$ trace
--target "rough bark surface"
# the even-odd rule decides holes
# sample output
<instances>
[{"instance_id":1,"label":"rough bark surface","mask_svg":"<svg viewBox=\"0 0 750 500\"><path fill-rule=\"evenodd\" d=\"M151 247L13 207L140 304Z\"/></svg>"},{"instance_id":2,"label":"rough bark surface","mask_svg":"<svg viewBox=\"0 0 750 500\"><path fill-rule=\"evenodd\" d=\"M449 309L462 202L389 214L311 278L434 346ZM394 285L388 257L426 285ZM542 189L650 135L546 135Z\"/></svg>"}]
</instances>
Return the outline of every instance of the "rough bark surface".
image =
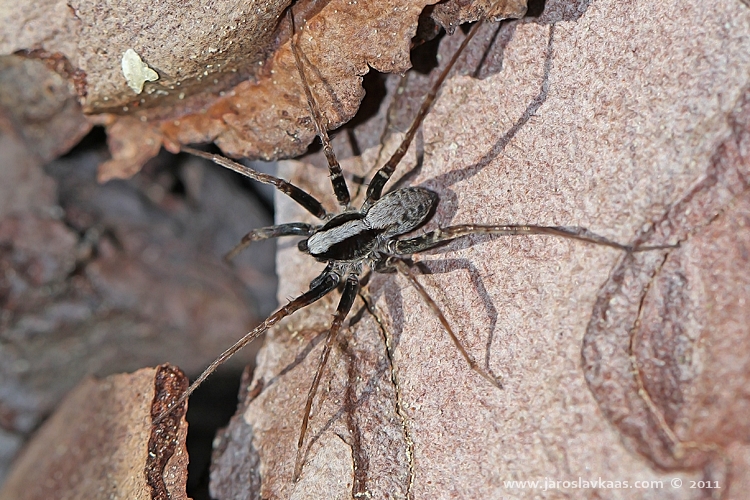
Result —
<instances>
[{"instance_id":1,"label":"rough bark surface","mask_svg":"<svg viewBox=\"0 0 750 500\"><path fill-rule=\"evenodd\" d=\"M87 379L68 395L56 412L37 433L16 462L14 468L0 493L0 499L61 499L104 498L142 500L185 499L186 468L188 459L185 444L187 425L184 419L185 409L153 426L152 419L168 404L173 404L179 394L187 388L187 377L172 367L165 365L157 368L144 369L129 375L115 375L100 381Z\"/></svg>"},{"instance_id":2,"label":"rough bark surface","mask_svg":"<svg viewBox=\"0 0 750 500\"><path fill-rule=\"evenodd\" d=\"M372 275L331 355L314 405L300 482L292 483L296 446L305 400L338 296L337 292L286 321L270 334L240 411L222 440L222 450L232 450L231 461L218 452L213 476L227 477L221 463L260 463L260 490L244 490L242 498L512 498L578 496L589 498L744 498L750 476L747 419L749 364L748 187L748 102L750 91L750 10L740 2L722 2L709 9L698 1L650 2L548 2L542 17L484 27L483 48L470 50L462 71L484 77L455 76L446 83L422 131L423 165L407 182L436 190L443 202L427 229L460 223L526 223L581 226L623 243L681 243L678 249L630 255L611 249L549 237L472 238L415 258L431 272L419 278L475 359L503 380L503 390L495 389L469 368L437 321L401 275ZM277 258L281 301L300 294L322 267L283 242ZM336 208L323 167L288 162L281 173ZM345 171L359 175L370 172L379 151L368 149L362 157L344 162ZM310 220L304 211L279 195L278 222ZM508 487L507 480L542 481L537 489ZM232 498L225 480L212 489L215 498ZM565 486L562 481L594 481L590 487ZM444 58L458 43L453 40L440 46ZM637 487L635 481L662 481L661 486ZM714 488L692 487L701 479ZM414 164L413 153L400 172Z\"/></svg>"}]
</instances>

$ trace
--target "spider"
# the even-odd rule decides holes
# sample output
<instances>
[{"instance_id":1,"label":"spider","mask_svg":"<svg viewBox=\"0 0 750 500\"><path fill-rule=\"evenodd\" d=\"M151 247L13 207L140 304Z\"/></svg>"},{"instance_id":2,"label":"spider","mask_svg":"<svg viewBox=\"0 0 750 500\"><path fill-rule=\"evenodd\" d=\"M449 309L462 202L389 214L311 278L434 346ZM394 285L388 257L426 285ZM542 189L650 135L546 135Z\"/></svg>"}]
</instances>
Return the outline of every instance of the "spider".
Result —
<instances>
[{"instance_id":1,"label":"spider","mask_svg":"<svg viewBox=\"0 0 750 500\"><path fill-rule=\"evenodd\" d=\"M418 129L433 103L442 84L468 44L478 31L484 20L480 19L474 25L430 89L399 147L388 161L374 175L369 183L364 201L359 208L351 207L349 190L327 134L327 124L310 89L300 55L293 36L291 46L310 112L327 161L333 191L341 208L339 213L329 214L317 199L300 188L282 179L256 171L222 156L183 146L182 151L204 158L259 182L273 185L310 213L321 220L320 224L293 222L251 230L227 255L225 259L231 259L254 241L287 236L302 236L298 250L325 264L324 270L310 282L308 290L287 303L246 334L211 363L180 397L172 407L156 418L156 422L183 403L206 378L235 353L287 316L321 299L336 289L342 287L341 297L326 337L320 359L307 397L298 440L294 479L298 479L302 468L301 455L314 399L333 344L359 292L361 277L367 268L377 273L398 272L404 275L436 316L469 366L496 388L503 388L499 379L483 369L468 353L435 302L417 280L410 267L410 256L429 250L469 235L552 235L611 247L627 252L637 252L668 248L672 245L634 247L614 242L580 227L525 225L483 225L471 224L443 227L412 237L406 236L430 221L440 201L438 194L424 187L406 187L384 193L384 189L410 145ZM293 16L288 8L287 15L294 34Z\"/></svg>"}]
</instances>

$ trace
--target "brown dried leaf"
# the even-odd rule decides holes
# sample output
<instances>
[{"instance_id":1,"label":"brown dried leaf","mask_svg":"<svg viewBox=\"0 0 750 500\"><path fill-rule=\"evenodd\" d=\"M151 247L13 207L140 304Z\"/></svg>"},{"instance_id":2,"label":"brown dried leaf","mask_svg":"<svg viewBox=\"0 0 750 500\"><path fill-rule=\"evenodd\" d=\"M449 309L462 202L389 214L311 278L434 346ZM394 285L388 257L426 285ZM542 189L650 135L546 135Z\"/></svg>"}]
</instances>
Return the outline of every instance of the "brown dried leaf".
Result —
<instances>
[{"instance_id":1,"label":"brown dried leaf","mask_svg":"<svg viewBox=\"0 0 750 500\"><path fill-rule=\"evenodd\" d=\"M682 248L627 256L611 249L546 237L476 238L418 257L433 273L420 278L473 356L503 378L504 390L497 390L469 369L435 319L402 276L373 275L364 294L374 304L369 311L358 299L350 328L339 336L314 405L301 482L290 481L304 403L321 349L315 340L325 333L338 298L337 293L291 318L273 332L259 356L259 365L240 412L227 433L241 441L224 441L223 450L246 450L246 464L260 462L261 498L350 498L355 495L425 498L526 498L530 490L510 489L504 480L664 481L661 488L628 489L627 498L695 498L713 493L689 488L689 480L716 480L725 498L743 498L750 472L745 402L748 373L747 283L748 135L747 104L750 94L750 65L750 12L740 3L725 3L708 12L700 1L601 4L550 2L541 18L509 23L483 39L495 41L489 53L472 52L473 63L501 61L500 71L482 80L456 76L448 81L424 127L424 165L410 182L437 190L443 202L428 230L438 225L509 222L583 226L620 242L682 240ZM321 268L290 245L280 251L281 299L300 294ZM333 198L323 168L289 163L286 177L329 201ZM358 175L369 169L376 154L373 150L343 166ZM308 220L302 210L282 198L280 220ZM628 352L632 331L644 390L639 391ZM596 485L575 492L587 498L610 497L610 490ZM551 495L572 493L563 484L546 485ZM382 334L388 335L393 356L388 357ZM225 474L220 453L214 475ZM240 469L238 456L227 462Z\"/></svg>"},{"instance_id":2,"label":"brown dried leaf","mask_svg":"<svg viewBox=\"0 0 750 500\"><path fill-rule=\"evenodd\" d=\"M193 103L200 95L189 99L184 105L135 114L152 122L155 113L157 120L153 127L158 128L168 148L176 152L180 144L215 141L226 154L251 158L273 159L298 155L303 152L314 137L314 130L289 45L289 30L286 22L281 22L279 36L283 41L270 59L262 61L253 78L247 79L220 96L213 95L198 104ZM381 72L402 72L409 68L408 52L410 40L416 28L417 19L426 2L422 0L407 2L400 0L383 3L356 3L343 0L334 0L319 10L310 11L301 4L296 24L302 28L299 44L309 68L309 81L331 129L348 120L355 114L363 95L360 78L368 72L370 65Z\"/></svg>"},{"instance_id":3,"label":"brown dried leaf","mask_svg":"<svg viewBox=\"0 0 750 500\"><path fill-rule=\"evenodd\" d=\"M49 53L62 55L79 73L84 84L77 89L86 113L99 113L127 106L151 107L168 102L177 102L179 92L170 92L177 88L189 95L199 90L220 89L249 77L251 66L264 58L266 51L274 36L274 26L289 1L248 1L241 4L203 0L187 4L178 1L121 3L104 0L93 2L37 0L0 11L3 29L0 33L0 52L5 53L42 48ZM128 87L121 66L122 57L128 49L134 49L149 66L156 69L161 77L138 96Z\"/></svg>"},{"instance_id":4,"label":"brown dried leaf","mask_svg":"<svg viewBox=\"0 0 750 500\"><path fill-rule=\"evenodd\" d=\"M175 417L153 426L152 419L159 412L164 401L174 401L187 387L187 377L167 364L153 369L143 369L129 375L115 375L100 381L86 380L66 398L54 414L36 434L17 461L0 494L0 499L65 499L102 498L102 491L112 498L144 499L186 499L187 455L185 444L187 429L183 408Z\"/></svg>"},{"instance_id":5,"label":"brown dried leaf","mask_svg":"<svg viewBox=\"0 0 750 500\"><path fill-rule=\"evenodd\" d=\"M162 137L159 131L150 125L132 117L122 117L111 120L107 128L108 143L112 159L100 165L98 173L98 180L102 183L114 178L128 178L138 172L146 161L156 156L161 148L162 144Z\"/></svg>"},{"instance_id":6,"label":"brown dried leaf","mask_svg":"<svg viewBox=\"0 0 750 500\"><path fill-rule=\"evenodd\" d=\"M289 27L282 15L289 2L251 2L241 7L204 0L200 2L139 2L121 5L103 0L96 2L51 3L39 1L1 13L0 54L24 50L36 56L66 61L70 69L67 73L93 123L107 123L114 159L102 168L100 180L130 176L163 145L175 153L181 144L215 141L228 155L267 159L300 155L315 136L289 46ZM363 95L360 78L372 67L382 72L404 72L409 66L409 48L421 10L435 0L389 0L385 2L355 2L336 0L325 3L313 1L295 3L296 21L302 31L300 42L314 91L331 129L347 121L355 114ZM121 68L122 56L132 48L147 66L159 73L159 80L146 83L143 93L136 94L128 85ZM484 0L441 15L444 22L455 24L478 17L490 4ZM492 17L517 17L525 13L525 3L517 0L492 6Z\"/></svg>"}]
</instances>

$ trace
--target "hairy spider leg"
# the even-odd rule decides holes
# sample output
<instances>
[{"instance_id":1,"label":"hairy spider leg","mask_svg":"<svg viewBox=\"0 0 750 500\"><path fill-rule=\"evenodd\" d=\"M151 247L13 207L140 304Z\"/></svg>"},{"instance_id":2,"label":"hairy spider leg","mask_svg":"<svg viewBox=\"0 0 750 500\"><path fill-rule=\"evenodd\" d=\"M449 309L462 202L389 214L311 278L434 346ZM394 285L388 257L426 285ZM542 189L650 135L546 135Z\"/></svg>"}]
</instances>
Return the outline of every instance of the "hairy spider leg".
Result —
<instances>
[{"instance_id":1,"label":"hairy spider leg","mask_svg":"<svg viewBox=\"0 0 750 500\"><path fill-rule=\"evenodd\" d=\"M639 246L635 247L621 244L594 233L584 228L578 227L540 226L530 225L478 225L466 224L437 229L413 238L395 241L393 247L394 253L400 255L409 255L427 250L461 237L478 234L497 235L552 235L615 248L629 253L674 248L678 245Z\"/></svg>"},{"instance_id":2,"label":"hairy spider leg","mask_svg":"<svg viewBox=\"0 0 750 500\"><path fill-rule=\"evenodd\" d=\"M297 481L301 473L303 457L302 448L308 425L312 408L313 401L318 389L322 374L328 360L331 348L342 325L344 320L351 309L360 287L359 277L355 274L350 274L347 279L340 301L331 326L327 335L326 340L314 378L307 397L302 424L298 441L293 480Z\"/></svg>"},{"instance_id":3,"label":"hairy spider leg","mask_svg":"<svg viewBox=\"0 0 750 500\"><path fill-rule=\"evenodd\" d=\"M255 328L246 334L211 363L202 373L177 400L174 405L165 410L153 422L158 423L173 410L183 404L204 380L228 359L238 351L282 319L290 315L299 309L318 301L338 286L341 278L335 272L320 276L313 281L314 286L272 314Z\"/></svg>"},{"instance_id":4,"label":"hairy spider leg","mask_svg":"<svg viewBox=\"0 0 750 500\"><path fill-rule=\"evenodd\" d=\"M385 165L378 170L369 184L366 195L366 199L363 205L363 210L367 209L370 205L379 199L385 185L393 174L396 168L407 151L419 127L427 114L435 99L440 88L465 48L478 31L484 21L483 17L476 22L437 79L424 99L417 114L400 145Z\"/></svg>"},{"instance_id":5,"label":"hairy spider leg","mask_svg":"<svg viewBox=\"0 0 750 500\"><path fill-rule=\"evenodd\" d=\"M332 148L329 137L327 133L328 124L327 120L321 112L319 106L312 93L312 91L305 74L301 58L295 40L295 24L291 6L287 11L287 17L291 25L292 37L290 41L291 49L295 59L295 63L299 74L309 108L314 122L317 134L321 141L324 153L328 163L330 179L339 205L347 207L350 201L350 194L339 163Z\"/></svg>"},{"instance_id":6,"label":"hairy spider leg","mask_svg":"<svg viewBox=\"0 0 750 500\"><path fill-rule=\"evenodd\" d=\"M436 316L445 330L449 335L457 348L472 370L473 370L483 377L496 387L502 390L502 384L499 379L481 368L477 362L468 353L455 333L439 307L416 278L408 263L400 258L395 258L393 262L397 270L405 276L431 310Z\"/></svg>"},{"instance_id":7,"label":"hairy spider leg","mask_svg":"<svg viewBox=\"0 0 750 500\"><path fill-rule=\"evenodd\" d=\"M294 223L288 223L255 229L246 234L237 245L232 248L224 257L225 261L229 262L238 254L247 247L254 241L258 241L285 236L310 236L314 233L315 227L309 224L296 222Z\"/></svg>"},{"instance_id":8,"label":"hairy spider leg","mask_svg":"<svg viewBox=\"0 0 750 500\"><path fill-rule=\"evenodd\" d=\"M223 156L204 152L187 146L182 146L181 151L206 159L256 181L274 186L280 191L288 196L313 215L320 219L324 219L328 215L326 211L318 200L300 188L287 181L268 174L262 173L231 160Z\"/></svg>"}]
</instances>

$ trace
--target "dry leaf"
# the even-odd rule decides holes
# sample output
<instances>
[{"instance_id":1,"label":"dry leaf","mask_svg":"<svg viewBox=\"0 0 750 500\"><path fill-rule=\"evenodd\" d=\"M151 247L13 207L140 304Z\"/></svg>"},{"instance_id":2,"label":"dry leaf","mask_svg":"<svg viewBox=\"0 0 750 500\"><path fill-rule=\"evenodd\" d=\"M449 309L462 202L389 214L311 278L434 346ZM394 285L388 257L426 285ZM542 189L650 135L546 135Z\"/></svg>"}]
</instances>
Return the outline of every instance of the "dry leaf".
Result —
<instances>
[{"instance_id":1,"label":"dry leaf","mask_svg":"<svg viewBox=\"0 0 750 500\"><path fill-rule=\"evenodd\" d=\"M290 28L282 16L289 2L252 2L242 7L205 1L185 5L181 2L142 2L119 6L102 1L95 3L35 3L3 13L0 53L43 48L47 53L66 60L74 69L78 97L93 123L107 124L114 159L102 168L100 180L133 175L163 145L175 153L181 144L215 141L228 155L267 159L294 156L303 152L315 136L289 46ZM360 78L372 67L382 72L405 72L409 67L409 48L421 11L434 0L390 0L386 2L355 2L336 0L324 4L313 1L295 3L300 45L306 59L313 88L331 129L347 121L355 114L363 95ZM143 92L135 96L122 72L122 54L133 49L159 76L159 80L145 85ZM476 18L486 7L487 1L443 16L444 21L455 24ZM525 13L525 4L514 0L505 7L494 5L491 15L499 17L517 17Z\"/></svg>"}]
</instances>

